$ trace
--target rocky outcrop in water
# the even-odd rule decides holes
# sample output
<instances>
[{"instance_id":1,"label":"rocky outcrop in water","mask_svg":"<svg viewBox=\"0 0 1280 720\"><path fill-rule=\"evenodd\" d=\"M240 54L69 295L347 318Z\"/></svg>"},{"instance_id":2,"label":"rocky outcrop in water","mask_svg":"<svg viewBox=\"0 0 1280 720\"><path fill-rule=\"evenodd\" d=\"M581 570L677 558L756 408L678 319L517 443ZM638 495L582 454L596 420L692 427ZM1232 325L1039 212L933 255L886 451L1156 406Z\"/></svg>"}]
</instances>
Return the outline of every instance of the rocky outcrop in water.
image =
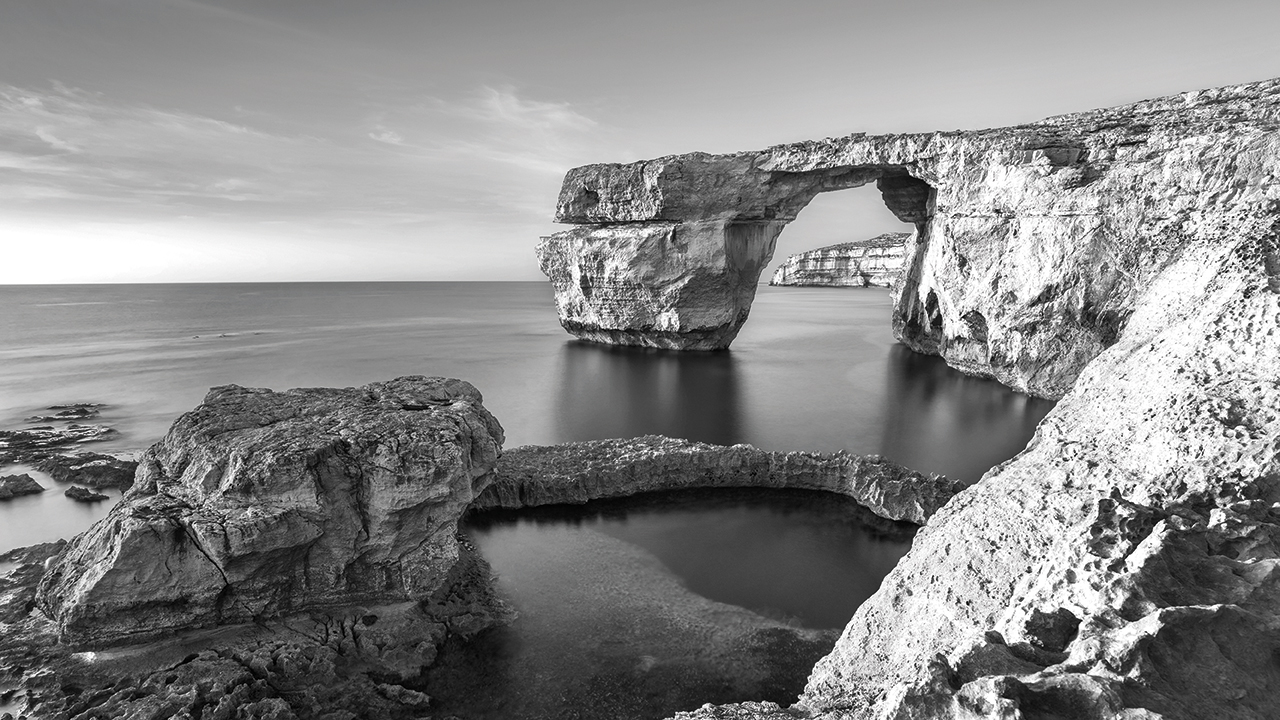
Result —
<instances>
[{"instance_id":1,"label":"rocky outcrop in water","mask_svg":"<svg viewBox=\"0 0 1280 720\"><path fill-rule=\"evenodd\" d=\"M0 500L6 500L16 497L44 492L45 488L32 478L28 473L0 476Z\"/></svg>"},{"instance_id":2,"label":"rocky outcrop in water","mask_svg":"<svg viewBox=\"0 0 1280 720\"><path fill-rule=\"evenodd\" d=\"M578 504L598 499L623 497L648 492L696 488L758 487L821 490L850 497L883 518L922 524L964 486L939 475L924 476L878 456L763 451L748 445L723 446L653 435L630 439L612 439L545 446L525 446L506 451L497 464L494 482L473 502L472 509L517 508L556 504Z\"/></svg>"},{"instance_id":3,"label":"rocky outcrop in water","mask_svg":"<svg viewBox=\"0 0 1280 720\"><path fill-rule=\"evenodd\" d=\"M905 246L911 237L911 233L886 233L863 241L843 243L824 247L790 256L785 262L776 269L770 281L771 286L894 287L901 275Z\"/></svg>"},{"instance_id":4,"label":"rocky outcrop in water","mask_svg":"<svg viewBox=\"0 0 1280 720\"><path fill-rule=\"evenodd\" d=\"M33 717L77 718L132 717L408 718L421 716L430 699L421 689L421 675L448 636L466 637L510 617L494 593L492 573L473 547L457 538L457 520L491 478L504 434L473 386L458 380L414 376L347 389L300 389L283 392L227 386L212 389L200 406L180 417L142 459L137 483L107 517L68 543L0 555L0 693Z\"/></svg>"},{"instance_id":5,"label":"rocky outcrop in water","mask_svg":"<svg viewBox=\"0 0 1280 720\"><path fill-rule=\"evenodd\" d=\"M143 456L134 489L105 518L71 543L41 582L39 603L65 640L100 644L133 639L175 629L254 621L316 609L414 601L437 592L457 558L456 523L463 510L487 484L503 438L501 426L482 406L480 393L463 381L439 378L409 377L352 389L300 389L283 392L228 386L212 389L201 406L177 419L167 435Z\"/></svg>"},{"instance_id":6,"label":"rocky outcrop in water","mask_svg":"<svg viewBox=\"0 0 1280 720\"><path fill-rule=\"evenodd\" d=\"M127 488L132 485L138 462L113 455L88 452L71 455L53 455L34 463L37 469L50 475L58 482L71 482L94 488Z\"/></svg>"},{"instance_id":7,"label":"rocky outcrop in water","mask_svg":"<svg viewBox=\"0 0 1280 720\"><path fill-rule=\"evenodd\" d=\"M64 491L65 497L78 502L89 503L107 500L110 496L79 486L71 486Z\"/></svg>"},{"instance_id":8,"label":"rocky outcrop in water","mask_svg":"<svg viewBox=\"0 0 1280 720\"><path fill-rule=\"evenodd\" d=\"M63 427L45 425L12 430L0 430L0 466L22 462L37 462L59 453L71 445L110 439L117 433L112 428L101 425L85 425L73 423Z\"/></svg>"},{"instance_id":9,"label":"rocky outcrop in water","mask_svg":"<svg viewBox=\"0 0 1280 720\"><path fill-rule=\"evenodd\" d=\"M917 229L906 250L904 281L895 292L894 327L899 339L917 351L940 355L954 367L1042 397L1063 396L1087 362L1117 342L1153 281L1192 244L1226 238L1241 214L1271 217L1266 201L1275 197L1280 80L1190 93L994 130L879 136L855 135L727 155L687 154L623 165L592 165L570 170L564 181L555 219L577 227L543 239L537 248L541 266L553 283L562 325L579 338L602 342L690 349L726 348L748 315L760 271L771 258L776 237L816 194L875 182L891 212Z\"/></svg>"}]
</instances>

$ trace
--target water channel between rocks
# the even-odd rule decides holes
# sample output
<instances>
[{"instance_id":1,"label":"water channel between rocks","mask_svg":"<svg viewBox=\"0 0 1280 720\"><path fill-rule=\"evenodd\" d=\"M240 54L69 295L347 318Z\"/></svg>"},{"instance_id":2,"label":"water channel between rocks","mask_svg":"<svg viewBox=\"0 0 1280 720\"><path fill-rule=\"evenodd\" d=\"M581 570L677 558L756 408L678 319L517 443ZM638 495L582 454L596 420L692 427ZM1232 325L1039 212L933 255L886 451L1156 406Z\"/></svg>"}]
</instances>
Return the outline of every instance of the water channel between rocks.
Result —
<instances>
[{"instance_id":1,"label":"water channel between rocks","mask_svg":"<svg viewBox=\"0 0 1280 720\"><path fill-rule=\"evenodd\" d=\"M810 491L720 489L663 493L571 506L478 513L467 519L466 532L500 576L499 589L520 613L513 625L449 647L429 676L428 689L441 713L462 718L658 718L705 703L764 698L785 704L794 702L814 662L828 651L856 607L876 590L882 578L909 548L914 526L879 519L846 497Z\"/></svg>"}]
</instances>

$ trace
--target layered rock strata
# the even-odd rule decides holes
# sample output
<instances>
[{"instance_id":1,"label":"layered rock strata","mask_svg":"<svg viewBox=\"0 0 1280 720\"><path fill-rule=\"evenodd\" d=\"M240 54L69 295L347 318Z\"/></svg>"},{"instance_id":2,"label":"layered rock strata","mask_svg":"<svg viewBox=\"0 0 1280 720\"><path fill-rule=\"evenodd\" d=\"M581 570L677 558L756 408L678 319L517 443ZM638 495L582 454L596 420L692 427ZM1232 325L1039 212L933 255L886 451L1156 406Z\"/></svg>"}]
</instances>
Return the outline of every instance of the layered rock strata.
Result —
<instances>
[{"instance_id":1,"label":"layered rock strata","mask_svg":"<svg viewBox=\"0 0 1280 720\"><path fill-rule=\"evenodd\" d=\"M901 275L906 244L911 238L911 233L886 233L867 240L830 245L791 256L776 269L770 281L771 286L894 287Z\"/></svg>"},{"instance_id":2,"label":"layered rock strata","mask_svg":"<svg viewBox=\"0 0 1280 720\"><path fill-rule=\"evenodd\" d=\"M726 155L695 153L633 163L592 165L571 170L564 180L555 219L577 226L541 240L537 257L554 286L561 322L570 333L591 341L688 349L726 348L747 317L760 272L771 257L777 235L816 194L875 182L891 212L917 229L906 249L904 280L895 292L894 329L899 339L917 351L940 355L963 372L996 378L1008 386L1050 399L1064 395L1087 362L1118 341L1151 281L1180 255L1187 242L1232 225L1235 210L1274 196L1280 82L1273 81L1195 92L993 130L873 136L859 134Z\"/></svg>"},{"instance_id":3,"label":"layered rock strata","mask_svg":"<svg viewBox=\"0 0 1280 720\"><path fill-rule=\"evenodd\" d=\"M821 490L847 496L884 518L922 524L962 488L962 484L937 475L924 476L883 458L836 453L828 455L799 452L767 452L748 445L723 446L653 435L630 439L613 439L546 446L525 446L506 451L498 463L494 481L472 504L472 509L516 508L556 504L578 504L598 499L624 497L644 492L723 487L758 487Z\"/></svg>"},{"instance_id":4,"label":"layered rock strata","mask_svg":"<svg viewBox=\"0 0 1280 720\"><path fill-rule=\"evenodd\" d=\"M273 391L232 386L213 388L200 406L178 418L165 437L143 455L134 487L106 518L72 541L41 581L38 603L66 641L100 644L137 639L176 629L261 620L325 608L418 601L438 591L458 557L457 519L488 483L503 440L502 428L483 406L480 393L463 381L440 378L407 377L357 388Z\"/></svg>"}]
</instances>

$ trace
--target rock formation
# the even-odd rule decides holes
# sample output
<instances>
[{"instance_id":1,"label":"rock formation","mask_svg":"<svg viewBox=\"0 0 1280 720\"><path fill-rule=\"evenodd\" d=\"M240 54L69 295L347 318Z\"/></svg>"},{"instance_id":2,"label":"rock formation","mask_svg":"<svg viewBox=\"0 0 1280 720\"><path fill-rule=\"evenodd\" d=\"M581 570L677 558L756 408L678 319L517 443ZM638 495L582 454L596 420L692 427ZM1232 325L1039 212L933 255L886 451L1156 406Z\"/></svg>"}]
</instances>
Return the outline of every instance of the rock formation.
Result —
<instances>
[{"instance_id":1,"label":"rock formation","mask_svg":"<svg viewBox=\"0 0 1280 720\"><path fill-rule=\"evenodd\" d=\"M35 463L36 468L51 475L56 482L72 482L89 487L98 488L127 488L132 485L138 462L108 454L87 452L73 455L52 455Z\"/></svg>"},{"instance_id":2,"label":"rock formation","mask_svg":"<svg viewBox=\"0 0 1280 720\"><path fill-rule=\"evenodd\" d=\"M105 519L71 542L41 581L39 603L66 641L100 643L139 639L169 630L259 620L317 609L421 600L438 591L458 557L456 519L488 482L503 439L501 426L483 407L480 394L466 382L440 378L408 377L352 389L300 389L283 392L228 386L212 389L202 405L180 417L163 439L144 454L134 487Z\"/></svg>"},{"instance_id":3,"label":"rock formation","mask_svg":"<svg viewBox=\"0 0 1280 720\"><path fill-rule=\"evenodd\" d=\"M940 355L963 372L994 377L1009 386L1042 397L1062 397L1087 362L1117 341L1153 279L1173 262L1188 244L1217 236L1235 226L1237 212L1266 214L1265 201L1274 198L1280 80L1162 98L996 130L879 136L855 135L726 155L688 154L628 164L590 165L566 174L555 219L578 226L543 239L537 248L541 266L554 285L561 322L570 333L591 341L688 349L726 348L747 317L760 271L770 259L777 235L817 193L876 183L891 212L917 229L906 251L904 283L895 291L894 328L899 339L917 351Z\"/></svg>"},{"instance_id":4,"label":"rock formation","mask_svg":"<svg viewBox=\"0 0 1280 720\"><path fill-rule=\"evenodd\" d=\"M901 276L905 245L911 238L911 233L886 233L863 241L843 243L824 247L790 256L785 262L776 269L769 285L780 286L893 287Z\"/></svg>"},{"instance_id":5,"label":"rock formation","mask_svg":"<svg viewBox=\"0 0 1280 720\"><path fill-rule=\"evenodd\" d=\"M985 133L826 141L811 158L821 168L835 145L849 152L898 147L913 173L933 186L932 213L908 259L908 274L897 303L895 328L916 349L939 352L953 364L1044 395L1065 394L1021 455L995 468L939 511L917 535L912 549L853 618L832 653L817 665L793 716L847 720L937 718L1112 718L1125 719L1280 718L1280 411L1280 80L1194 93ZM777 707L745 705L698 710L681 718L782 718ZM804 146L791 146L767 167L796 167Z\"/></svg>"},{"instance_id":6,"label":"rock formation","mask_svg":"<svg viewBox=\"0 0 1280 720\"><path fill-rule=\"evenodd\" d=\"M472 509L513 508L553 504L583 503L596 499L624 497L644 492L717 487L759 487L821 490L848 496L883 518L922 524L964 486L939 475L924 476L878 456L859 456L842 453L827 455L801 452L771 453L746 445L722 446L658 436L646 436L632 439L613 439L545 446L525 446L506 451L497 464L494 482L473 502Z\"/></svg>"},{"instance_id":7,"label":"rock formation","mask_svg":"<svg viewBox=\"0 0 1280 720\"><path fill-rule=\"evenodd\" d=\"M79 486L72 486L67 488L64 492L65 497L78 502L89 503L107 500L110 496Z\"/></svg>"},{"instance_id":8,"label":"rock formation","mask_svg":"<svg viewBox=\"0 0 1280 720\"><path fill-rule=\"evenodd\" d=\"M6 500L16 497L44 492L45 488L32 478L28 473L14 475L0 476L0 500Z\"/></svg>"}]
</instances>

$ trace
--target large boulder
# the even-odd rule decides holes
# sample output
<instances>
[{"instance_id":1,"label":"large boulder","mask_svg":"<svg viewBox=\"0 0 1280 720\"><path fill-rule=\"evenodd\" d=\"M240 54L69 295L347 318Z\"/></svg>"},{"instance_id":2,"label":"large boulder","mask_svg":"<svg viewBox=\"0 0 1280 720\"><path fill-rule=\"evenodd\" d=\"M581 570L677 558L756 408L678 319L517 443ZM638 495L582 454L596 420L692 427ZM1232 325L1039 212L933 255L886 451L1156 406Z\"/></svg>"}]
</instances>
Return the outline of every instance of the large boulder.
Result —
<instances>
[{"instance_id":1,"label":"large boulder","mask_svg":"<svg viewBox=\"0 0 1280 720\"><path fill-rule=\"evenodd\" d=\"M347 389L298 389L281 392L232 386L213 388L200 406L178 418L165 437L142 457L135 485L109 515L73 541L53 563L39 586L38 604L66 641L96 643L136 640L170 630L260 620L308 610L422 600L441 588L458 558L457 520L487 484L504 440L501 426L483 406L480 392L464 381L414 376Z\"/></svg>"}]
</instances>

